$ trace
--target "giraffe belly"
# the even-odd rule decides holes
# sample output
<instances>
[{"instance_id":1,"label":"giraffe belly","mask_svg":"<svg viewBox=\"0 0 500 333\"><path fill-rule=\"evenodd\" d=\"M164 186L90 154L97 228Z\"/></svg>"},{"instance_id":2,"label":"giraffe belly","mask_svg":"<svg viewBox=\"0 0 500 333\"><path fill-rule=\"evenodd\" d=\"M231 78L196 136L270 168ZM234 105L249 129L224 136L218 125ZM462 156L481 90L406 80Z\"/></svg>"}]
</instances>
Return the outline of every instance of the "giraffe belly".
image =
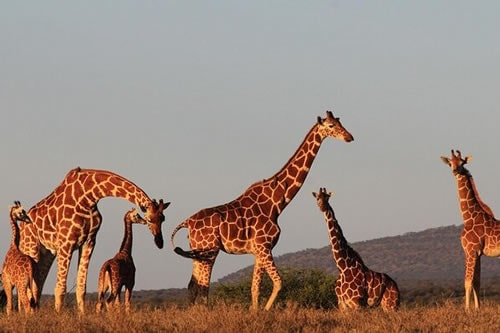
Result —
<instances>
[{"instance_id":1,"label":"giraffe belly","mask_svg":"<svg viewBox=\"0 0 500 333\"><path fill-rule=\"evenodd\" d=\"M222 250L227 253L232 254L246 254L250 252L250 249L248 245L248 242L235 239L236 240L227 240L223 241L223 243Z\"/></svg>"}]
</instances>

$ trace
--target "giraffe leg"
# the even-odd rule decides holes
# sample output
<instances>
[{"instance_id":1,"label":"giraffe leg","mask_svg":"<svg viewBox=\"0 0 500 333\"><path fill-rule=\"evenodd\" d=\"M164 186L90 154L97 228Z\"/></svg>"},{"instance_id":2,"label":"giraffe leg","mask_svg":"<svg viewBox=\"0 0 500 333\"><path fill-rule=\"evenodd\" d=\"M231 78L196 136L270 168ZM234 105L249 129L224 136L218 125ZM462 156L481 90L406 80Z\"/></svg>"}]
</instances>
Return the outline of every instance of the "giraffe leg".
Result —
<instances>
[{"instance_id":1,"label":"giraffe leg","mask_svg":"<svg viewBox=\"0 0 500 333\"><path fill-rule=\"evenodd\" d=\"M10 315L13 309L13 285L8 281L4 277L3 283L3 287L6 295L7 301L6 309L7 315Z\"/></svg>"},{"instance_id":2,"label":"giraffe leg","mask_svg":"<svg viewBox=\"0 0 500 333\"><path fill-rule=\"evenodd\" d=\"M472 293L474 293L474 297L477 298L476 290L473 291L473 284L477 267L478 256L474 253L471 254L466 254L466 263L464 283L465 293L465 309L468 310L470 309L470 300L472 296Z\"/></svg>"},{"instance_id":3,"label":"giraffe leg","mask_svg":"<svg viewBox=\"0 0 500 333\"><path fill-rule=\"evenodd\" d=\"M131 303L132 287L130 286L126 286L125 288L124 297L125 309L126 313L130 313Z\"/></svg>"},{"instance_id":4,"label":"giraffe leg","mask_svg":"<svg viewBox=\"0 0 500 333\"><path fill-rule=\"evenodd\" d=\"M71 246L67 246L59 249L57 256L57 272L56 285L54 290L54 294L55 300L54 305L56 312L60 312L63 304L66 292L66 287L68 271L71 259Z\"/></svg>"},{"instance_id":5,"label":"giraffe leg","mask_svg":"<svg viewBox=\"0 0 500 333\"><path fill-rule=\"evenodd\" d=\"M344 299L343 299L341 286L342 282L340 277L336 279L335 286L335 293L337 297L338 307L339 309L343 311L347 309L347 306Z\"/></svg>"},{"instance_id":6,"label":"giraffe leg","mask_svg":"<svg viewBox=\"0 0 500 333\"><path fill-rule=\"evenodd\" d=\"M103 266L100 271L99 273L98 284L97 294L96 313L100 313L102 310L102 308L104 300L104 296L108 289L108 281L107 283L108 276L107 278L108 273L105 266Z\"/></svg>"},{"instance_id":7,"label":"giraffe leg","mask_svg":"<svg viewBox=\"0 0 500 333\"><path fill-rule=\"evenodd\" d=\"M273 287L272 292L265 306L265 310L269 310L273 304L282 286L281 278L278 271L273 259L272 253L269 251L265 257L261 259L263 262L263 266L273 283Z\"/></svg>"},{"instance_id":8,"label":"giraffe leg","mask_svg":"<svg viewBox=\"0 0 500 333\"><path fill-rule=\"evenodd\" d=\"M89 262L96 242L92 239L83 244L80 249L79 254L78 268L77 277L77 286L76 293L77 305L80 313L85 313L85 304L86 286L88 270Z\"/></svg>"},{"instance_id":9,"label":"giraffe leg","mask_svg":"<svg viewBox=\"0 0 500 333\"><path fill-rule=\"evenodd\" d=\"M259 296L260 290L260 286L263 274L265 270L263 266L261 265L260 261L256 258L254 266L253 276L252 280L251 291L251 296L252 300L251 309L253 310L257 310L258 308Z\"/></svg>"},{"instance_id":10,"label":"giraffe leg","mask_svg":"<svg viewBox=\"0 0 500 333\"><path fill-rule=\"evenodd\" d=\"M192 304L196 303L197 298L200 297L201 299L201 303L208 305L208 300L209 286L211 277L212 269L215 261L215 257L213 260L206 260L202 261L198 260L193 260L193 271L191 279L188 286L189 295L190 303Z\"/></svg>"},{"instance_id":11,"label":"giraffe leg","mask_svg":"<svg viewBox=\"0 0 500 333\"><path fill-rule=\"evenodd\" d=\"M17 288L18 298L18 310L20 313L23 309L26 314L30 313L31 311L30 301L29 301L27 293L27 289L28 283L24 283L19 286L21 288Z\"/></svg>"},{"instance_id":12,"label":"giraffe leg","mask_svg":"<svg viewBox=\"0 0 500 333\"><path fill-rule=\"evenodd\" d=\"M32 303L32 307L36 309L39 307L39 300L38 295L39 291L38 290L38 286L35 278L33 275L33 278L31 280L31 287L30 287Z\"/></svg>"},{"instance_id":13,"label":"giraffe leg","mask_svg":"<svg viewBox=\"0 0 500 333\"><path fill-rule=\"evenodd\" d=\"M479 299L480 291L480 282L481 264L480 257L478 257L474 270L474 277L472 281L472 286L474 301L475 308L477 311L480 307L480 297Z\"/></svg>"},{"instance_id":14,"label":"giraffe leg","mask_svg":"<svg viewBox=\"0 0 500 333\"><path fill-rule=\"evenodd\" d=\"M37 287L36 299L38 304L41 297L42 291L44 284L55 258L55 256L41 245L40 244L39 260L36 265L36 269L34 275L35 279L35 283Z\"/></svg>"}]
</instances>

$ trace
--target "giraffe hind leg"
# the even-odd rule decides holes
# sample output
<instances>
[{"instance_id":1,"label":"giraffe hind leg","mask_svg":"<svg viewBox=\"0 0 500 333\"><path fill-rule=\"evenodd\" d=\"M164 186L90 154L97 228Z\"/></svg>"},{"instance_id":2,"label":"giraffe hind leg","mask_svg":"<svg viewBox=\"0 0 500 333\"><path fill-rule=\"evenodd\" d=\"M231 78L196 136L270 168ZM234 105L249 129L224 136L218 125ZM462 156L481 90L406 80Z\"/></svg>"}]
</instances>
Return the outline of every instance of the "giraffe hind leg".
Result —
<instances>
[{"instance_id":1,"label":"giraffe hind leg","mask_svg":"<svg viewBox=\"0 0 500 333\"><path fill-rule=\"evenodd\" d=\"M193 273L190 281L188 287L189 296L189 300L191 304L195 304L199 297L200 303L208 305L209 286L211 277L211 274L215 260L215 256L212 260L193 260Z\"/></svg>"}]
</instances>

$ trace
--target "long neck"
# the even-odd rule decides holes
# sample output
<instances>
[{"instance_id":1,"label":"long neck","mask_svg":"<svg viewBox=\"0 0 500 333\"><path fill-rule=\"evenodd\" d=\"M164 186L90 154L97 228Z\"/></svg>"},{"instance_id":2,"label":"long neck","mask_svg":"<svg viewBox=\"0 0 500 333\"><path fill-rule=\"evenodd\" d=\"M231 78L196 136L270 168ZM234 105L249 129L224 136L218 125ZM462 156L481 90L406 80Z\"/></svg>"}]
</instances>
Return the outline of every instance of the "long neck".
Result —
<instances>
[{"instance_id":1,"label":"long neck","mask_svg":"<svg viewBox=\"0 0 500 333\"><path fill-rule=\"evenodd\" d=\"M329 234L332 252L333 257L338 265L345 256L345 252L348 250L349 246L344 236L341 228L335 216L333 209L328 205L328 209L324 212L324 216L327 226Z\"/></svg>"},{"instance_id":2,"label":"long neck","mask_svg":"<svg viewBox=\"0 0 500 333\"><path fill-rule=\"evenodd\" d=\"M278 205L281 212L295 196L302 186L308 174L321 145L323 139L318 130L318 125L314 125L305 137L303 141L294 154L290 158L286 164L274 175L263 182L266 183L270 183L279 193L274 196L282 198Z\"/></svg>"},{"instance_id":3,"label":"long neck","mask_svg":"<svg viewBox=\"0 0 500 333\"><path fill-rule=\"evenodd\" d=\"M128 254L132 253L131 252L133 239L132 230L132 224L133 223L125 221L124 232L124 237L121 244L119 253L120 252L125 252Z\"/></svg>"},{"instance_id":4,"label":"long neck","mask_svg":"<svg viewBox=\"0 0 500 333\"><path fill-rule=\"evenodd\" d=\"M10 218L10 222L12 234L11 239L11 246L14 246L15 248L19 248L20 237L19 228L17 221L14 217L11 216Z\"/></svg>"},{"instance_id":5,"label":"long neck","mask_svg":"<svg viewBox=\"0 0 500 333\"><path fill-rule=\"evenodd\" d=\"M139 206L148 206L151 200L143 190L129 180L117 174L104 170L78 169L76 173L72 176L68 175L65 182L60 185L65 185L65 192L68 193L70 191L81 206L87 208L91 208L96 205L99 200L106 197L115 197L124 199Z\"/></svg>"},{"instance_id":6,"label":"long neck","mask_svg":"<svg viewBox=\"0 0 500 333\"><path fill-rule=\"evenodd\" d=\"M480 197L476 187L472 175L456 175L458 191L459 204L463 219L465 223L473 218L474 214L478 212L483 212L493 217L494 215L490 207L483 202Z\"/></svg>"}]
</instances>

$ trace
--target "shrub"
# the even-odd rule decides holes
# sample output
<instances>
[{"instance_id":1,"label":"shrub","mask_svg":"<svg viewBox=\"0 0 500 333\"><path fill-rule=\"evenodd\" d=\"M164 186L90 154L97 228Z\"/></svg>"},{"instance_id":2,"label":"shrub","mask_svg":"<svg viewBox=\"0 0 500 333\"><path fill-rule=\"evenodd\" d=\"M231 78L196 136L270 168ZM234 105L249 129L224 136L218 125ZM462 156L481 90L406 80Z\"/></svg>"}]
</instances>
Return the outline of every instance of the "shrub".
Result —
<instances>
[{"instance_id":1,"label":"shrub","mask_svg":"<svg viewBox=\"0 0 500 333\"><path fill-rule=\"evenodd\" d=\"M334 291L335 277L321 270L315 269L306 269L286 268L280 270L280 275L282 279L282 288L275 302L275 306L283 306L287 303L292 302L302 307L330 309L336 306L337 300ZM212 297L217 300L225 302L238 302L249 306L251 301L251 276L241 280L239 283L225 284L214 284ZM259 304L265 302L271 293L272 289L272 282L266 274L261 283Z\"/></svg>"}]
</instances>

